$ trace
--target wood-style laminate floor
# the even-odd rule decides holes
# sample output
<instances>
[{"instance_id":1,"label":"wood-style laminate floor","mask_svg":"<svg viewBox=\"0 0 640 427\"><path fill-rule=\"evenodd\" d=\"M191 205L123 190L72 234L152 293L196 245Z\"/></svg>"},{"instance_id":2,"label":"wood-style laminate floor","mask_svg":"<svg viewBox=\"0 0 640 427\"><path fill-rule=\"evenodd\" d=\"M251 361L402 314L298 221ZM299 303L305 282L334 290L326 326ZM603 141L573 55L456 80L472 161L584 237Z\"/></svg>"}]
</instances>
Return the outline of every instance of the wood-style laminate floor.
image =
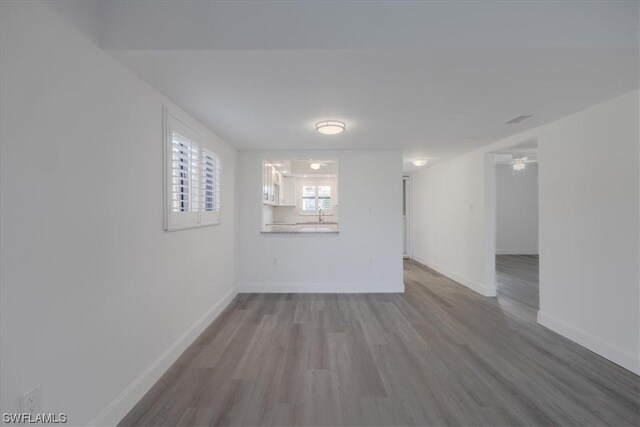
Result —
<instances>
[{"instance_id":1,"label":"wood-style laminate floor","mask_svg":"<svg viewBox=\"0 0 640 427\"><path fill-rule=\"evenodd\" d=\"M227 425L312 426L337 425L360 426L422 426L593 425L639 425L639 377L535 323L537 304L537 259L533 257L498 257L499 298L485 298L443 276L412 261L405 261L405 294L240 294L225 311L193 344L122 422L122 426Z\"/></svg>"},{"instance_id":2,"label":"wood-style laminate floor","mask_svg":"<svg viewBox=\"0 0 640 427\"><path fill-rule=\"evenodd\" d=\"M496 276L498 295L498 301L502 309L510 314L531 322L536 322L537 314L539 307L539 262L538 255L498 255L496 258Z\"/></svg>"}]
</instances>

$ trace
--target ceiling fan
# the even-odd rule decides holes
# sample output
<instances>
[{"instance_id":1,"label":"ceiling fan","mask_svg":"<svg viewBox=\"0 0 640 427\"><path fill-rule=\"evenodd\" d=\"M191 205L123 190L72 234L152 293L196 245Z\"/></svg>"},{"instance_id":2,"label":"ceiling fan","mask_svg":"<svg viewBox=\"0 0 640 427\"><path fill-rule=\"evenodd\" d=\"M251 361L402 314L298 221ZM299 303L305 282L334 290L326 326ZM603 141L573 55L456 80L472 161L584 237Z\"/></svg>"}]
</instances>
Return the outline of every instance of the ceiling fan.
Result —
<instances>
[{"instance_id":1,"label":"ceiling fan","mask_svg":"<svg viewBox=\"0 0 640 427\"><path fill-rule=\"evenodd\" d=\"M539 161L536 159L529 159L529 158L525 156L525 157L511 159L513 160L508 164L511 164L514 171L517 172L523 171L526 169L526 165L529 163L536 163Z\"/></svg>"}]
</instances>

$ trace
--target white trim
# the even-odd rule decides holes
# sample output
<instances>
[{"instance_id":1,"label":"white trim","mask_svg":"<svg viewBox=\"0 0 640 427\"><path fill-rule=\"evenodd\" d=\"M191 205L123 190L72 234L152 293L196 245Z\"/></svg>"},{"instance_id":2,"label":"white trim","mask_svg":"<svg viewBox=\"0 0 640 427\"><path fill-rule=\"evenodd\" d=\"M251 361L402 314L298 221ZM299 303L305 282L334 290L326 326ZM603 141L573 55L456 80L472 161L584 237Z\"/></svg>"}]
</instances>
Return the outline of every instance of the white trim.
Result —
<instances>
[{"instance_id":1,"label":"white trim","mask_svg":"<svg viewBox=\"0 0 640 427\"><path fill-rule=\"evenodd\" d=\"M496 297L496 286L488 287L482 283L456 273L450 271L442 267L432 263L414 254L412 259L429 268L434 270L443 275L468 288L486 297Z\"/></svg>"},{"instance_id":2,"label":"white trim","mask_svg":"<svg viewBox=\"0 0 640 427\"><path fill-rule=\"evenodd\" d=\"M170 226L164 231L169 232L189 229L194 229L213 226L221 224L221 220L217 220L209 222L195 224L173 225Z\"/></svg>"},{"instance_id":3,"label":"white trim","mask_svg":"<svg viewBox=\"0 0 640 427\"><path fill-rule=\"evenodd\" d=\"M484 264L484 272L483 277L484 283L490 284L493 288L491 297L496 295L496 260L495 256L496 246L497 214L496 215L497 205L497 198L495 154L486 152L483 156L484 202L483 256Z\"/></svg>"},{"instance_id":4,"label":"white trim","mask_svg":"<svg viewBox=\"0 0 640 427\"><path fill-rule=\"evenodd\" d=\"M459 282L487 296L496 296L496 268L495 255L499 254L496 247L497 215L497 197L496 174L496 154L501 151L515 147L526 142L538 141L536 137L521 139L521 135L517 135L510 143L504 144L498 148L497 143L489 145L493 148L486 148L483 150L490 150L483 153L484 202L483 258L484 262L484 282L492 285L486 286L473 281L466 282L464 277L460 277ZM473 287L475 282L475 286L480 285L480 290ZM540 226L538 221L538 233L540 233ZM525 254L522 252L518 251L519 254Z\"/></svg>"},{"instance_id":5,"label":"white trim","mask_svg":"<svg viewBox=\"0 0 640 427\"><path fill-rule=\"evenodd\" d=\"M539 253L538 249L496 249L496 255L538 255Z\"/></svg>"},{"instance_id":6,"label":"white trim","mask_svg":"<svg viewBox=\"0 0 640 427\"><path fill-rule=\"evenodd\" d=\"M537 314L537 322L541 325L569 339L603 357L636 374L640 375L640 357L618 347L604 339L571 324L561 319L539 310Z\"/></svg>"},{"instance_id":7,"label":"white trim","mask_svg":"<svg viewBox=\"0 0 640 427\"><path fill-rule=\"evenodd\" d=\"M299 282L295 283L291 282L287 283L279 282L242 282L237 284L239 293L404 293L405 290L404 283L373 283L369 282L361 283L305 283Z\"/></svg>"},{"instance_id":8,"label":"white trim","mask_svg":"<svg viewBox=\"0 0 640 427\"><path fill-rule=\"evenodd\" d=\"M412 174L403 174L403 181L406 181L405 188L406 205L405 208L406 211L404 217L406 217L406 226L407 228L405 234L402 239L407 239L406 246L407 251L403 254L403 258L411 258L412 248L412 215L411 217L412 209L413 198L412 189Z\"/></svg>"},{"instance_id":9,"label":"white trim","mask_svg":"<svg viewBox=\"0 0 640 427\"><path fill-rule=\"evenodd\" d=\"M222 312L238 293L236 289L232 289L217 303L206 312L175 341L148 367L104 409L90 422L90 426L116 426L180 356L195 340L218 316Z\"/></svg>"},{"instance_id":10,"label":"white trim","mask_svg":"<svg viewBox=\"0 0 640 427\"><path fill-rule=\"evenodd\" d=\"M163 164L163 175L162 179L163 187L163 205L162 209L163 213L163 226L164 230L169 230L170 226L169 210L168 208L169 204L168 195L169 188L168 177L168 145L170 144L169 139L169 112L167 107L163 104L162 109L162 150L163 154L162 158Z\"/></svg>"}]
</instances>

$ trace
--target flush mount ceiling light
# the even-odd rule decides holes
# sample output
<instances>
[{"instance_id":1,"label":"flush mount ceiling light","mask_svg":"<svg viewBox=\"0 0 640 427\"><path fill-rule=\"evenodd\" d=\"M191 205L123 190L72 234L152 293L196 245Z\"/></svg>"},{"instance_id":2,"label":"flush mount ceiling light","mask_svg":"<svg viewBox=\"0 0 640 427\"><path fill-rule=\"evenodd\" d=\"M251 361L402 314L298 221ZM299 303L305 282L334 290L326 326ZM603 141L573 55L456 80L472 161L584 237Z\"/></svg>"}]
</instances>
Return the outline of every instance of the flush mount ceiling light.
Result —
<instances>
[{"instance_id":1,"label":"flush mount ceiling light","mask_svg":"<svg viewBox=\"0 0 640 427\"><path fill-rule=\"evenodd\" d=\"M313 162L315 163L310 163L310 167L311 169L316 170L320 169L321 166L320 163Z\"/></svg>"},{"instance_id":2,"label":"flush mount ceiling light","mask_svg":"<svg viewBox=\"0 0 640 427\"><path fill-rule=\"evenodd\" d=\"M416 159L412 161L412 164L417 167L421 167L427 164L428 160L426 159Z\"/></svg>"},{"instance_id":3,"label":"flush mount ceiling light","mask_svg":"<svg viewBox=\"0 0 640 427\"><path fill-rule=\"evenodd\" d=\"M333 135L341 133L345 131L346 127L345 123L340 121L332 120L327 120L316 123L316 130L323 134L329 135Z\"/></svg>"}]
</instances>

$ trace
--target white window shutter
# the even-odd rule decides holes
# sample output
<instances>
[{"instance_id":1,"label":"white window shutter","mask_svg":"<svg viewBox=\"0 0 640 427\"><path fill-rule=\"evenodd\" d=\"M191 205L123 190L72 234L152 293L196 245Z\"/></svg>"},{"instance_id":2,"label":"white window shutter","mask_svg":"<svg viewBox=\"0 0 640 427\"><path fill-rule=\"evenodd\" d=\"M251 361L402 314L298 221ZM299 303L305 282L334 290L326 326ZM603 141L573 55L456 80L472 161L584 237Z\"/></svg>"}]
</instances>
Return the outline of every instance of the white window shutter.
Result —
<instances>
[{"instance_id":1,"label":"white window shutter","mask_svg":"<svg viewBox=\"0 0 640 427\"><path fill-rule=\"evenodd\" d=\"M194 212L198 210L200 185L199 168L199 148L197 144L174 131L171 135L171 208L172 212Z\"/></svg>"},{"instance_id":2,"label":"white window shutter","mask_svg":"<svg viewBox=\"0 0 640 427\"><path fill-rule=\"evenodd\" d=\"M204 147L208 141L202 139L200 134L173 116L165 108L165 230L169 231L215 224L220 222L220 160L216 152Z\"/></svg>"},{"instance_id":3,"label":"white window shutter","mask_svg":"<svg viewBox=\"0 0 640 427\"><path fill-rule=\"evenodd\" d=\"M220 162L218 156L210 150L202 149L202 156L202 210L206 212L220 211Z\"/></svg>"}]
</instances>

